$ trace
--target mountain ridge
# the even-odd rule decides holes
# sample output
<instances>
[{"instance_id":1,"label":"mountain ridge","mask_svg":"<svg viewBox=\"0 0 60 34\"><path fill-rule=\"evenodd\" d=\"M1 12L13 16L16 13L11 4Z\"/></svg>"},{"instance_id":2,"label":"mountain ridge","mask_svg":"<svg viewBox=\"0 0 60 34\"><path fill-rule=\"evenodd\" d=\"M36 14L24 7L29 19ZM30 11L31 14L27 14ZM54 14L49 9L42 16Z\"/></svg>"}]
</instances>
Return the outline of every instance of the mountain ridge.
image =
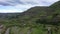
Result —
<instances>
[{"instance_id":1,"label":"mountain ridge","mask_svg":"<svg viewBox=\"0 0 60 34\"><path fill-rule=\"evenodd\" d=\"M24 22L25 24L27 22L28 23L32 22L30 23L34 22L33 23L38 19L42 19L40 20L47 19L49 21L51 21L49 18L51 18L53 14L58 13L59 13L59 14L59 15L52 20L53 21L60 21L60 14L59 10L60 12L60 7L59 9L60 5L60 1L57 2L52 5L48 7L44 6L36 6L31 8L24 12L20 13L12 13L8 14L10 13L7 13L3 14L5 13L0 13L0 20L3 19L4 20L5 19L10 21L11 20L17 20L22 23ZM58 18L59 16L59 20ZM57 6L56 7L56 5L57 5Z\"/></svg>"}]
</instances>

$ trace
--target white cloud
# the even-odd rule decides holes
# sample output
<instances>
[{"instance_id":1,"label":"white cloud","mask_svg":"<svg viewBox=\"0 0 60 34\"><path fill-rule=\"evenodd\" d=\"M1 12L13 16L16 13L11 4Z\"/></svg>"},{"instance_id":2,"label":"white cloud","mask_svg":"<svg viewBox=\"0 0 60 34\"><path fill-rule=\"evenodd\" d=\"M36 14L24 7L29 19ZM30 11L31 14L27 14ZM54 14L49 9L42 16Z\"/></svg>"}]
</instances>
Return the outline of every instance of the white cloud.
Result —
<instances>
[{"instance_id":1,"label":"white cloud","mask_svg":"<svg viewBox=\"0 0 60 34\"><path fill-rule=\"evenodd\" d=\"M21 11L23 12L31 8L31 7L38 6L36 5L29 5L31 4L26 5L22 5L18 4L20 5L13 6L17 9L23 10Z\"/></svg>"},{"instance_id":2,"label":"white cloud","mask_svg":"<svg viewBox=\"0 0 60 34\"><path fill-rule=\"evenodd\" d=\"M17 13L15 12L19 13L19 11L19 10L11 9L13 10L2 9L1 11L0 9L0 13ZM22 12L22 10L20 10L20 12Z\"/></svg>"},{"instance_id":3,"label":"white cloud","mask_svg":"<svg viewBox=\"0 0 60 34\"><path fill-rule=\"evenodd\" d=\"M10 13L17 12L22 12L32 7L37 6L48 6L54 3L55 2L60 1L58 0L0 0L0 6L4 5L2 6L9 6L7 7L12 6L11 9L8 10L8 7L7 9L3 8L2 11L0 7L0 13L4 13L2 12L6 13ZM16 7L14 8L12 10L12 7Z\"/></svg>"},{"instance_id":4,"label":"white cloud","mask_svg":"<svg viewBox=\"0 0 60 34\"><path fill-rule=\"evenodd\" d=\"M41 5L45 6L49 5L57 1L60 1L58 0L19 0L25 4L37 5L41 6L39 5L43 6Z\"/></svg>"},{"instance_id":5,"label":"white cloud","mask_svg":"<svg viewBox=\"0 0 60 34\"><path fill-rule=\"evenodd\" d=\"M21 9L22 11L22 12L32 7L37 6L47 6L52 4L53 3L58 1L59 0L54 1L56 0L38 0L40 1L36 0L19 0L21 1L26 4L20 4L13 6L17 8L17 9ZM35 4L33 4L27 3L27 2L31 2Z\"/></svg>"},{"instance_id":6,"label":"white cloud","mask_svg":"<svg viewBox=\"0 0 60 34\"><path fill-rule=\"evenodd\" d=\"M5 6L13 5L24 4L25 5L26 4L37 5L43 5L48 4L48 6L50 2L50 4L55 2L59 0L0 0L0 5L5 5L3 6L7 5Z\"/></svg>"}]
</instances>

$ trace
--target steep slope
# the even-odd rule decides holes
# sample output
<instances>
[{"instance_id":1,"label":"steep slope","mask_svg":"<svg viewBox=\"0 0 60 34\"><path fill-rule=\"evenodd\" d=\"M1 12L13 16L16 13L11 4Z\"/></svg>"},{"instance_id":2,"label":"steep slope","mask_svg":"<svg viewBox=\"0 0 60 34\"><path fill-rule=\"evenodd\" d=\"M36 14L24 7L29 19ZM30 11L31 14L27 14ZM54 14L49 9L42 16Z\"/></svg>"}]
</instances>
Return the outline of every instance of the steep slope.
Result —
<instances>
[{"instance_id":1,"label":"steep slope","mask_svg":"<svg viewBox=\"0 0 60 34\"><path fill-rule=\"evenodd\" d=\"M56 2L49 7L52 7L54 9L59 9L60 7L60 1Z\"/></svg>"},{"instance_id":2,"label":"steep slope","mask_svg":"<svg viewBox=\"0 0 60 34\"><path fill-rule=\"evenodd\" d=\"M59 15L57 15L55 19L54 17L54 21L60 21L60 1L57 2L50 6L50 8L53 8L55 14L56 13Z\"/></svg>"},{"instance_id":3,"label":"steep slope","mask_svg":"<svg viewBox=\"0 0 60 34\"><path fill-rule=\"evenodd\" d=\"M47 16L52 15L54 11L54 10L50 8L45 6L41 7L40 6L36 6L36 7L31 8L26 11L22 13L21 20L22 22L27 23L36 23L34 22L38 19L41 19L42 20L47 18Z\"/></svg>"},{"instance_id":4,"label":"steep slope","mask_svg":"<svg viewBox=\"0 0 60 34\"><path fill-rule=\"evenodd\" d=\"M45 6L36 6L36 7L33 7L22 13L23 14L21 20L23 20L24 22L27 22L28 21L29 23L35 22L37 19L41 19L41 20L46 19L47 21L58 22L60 21L60 1L59 1L48 7ZM53 15L58 14L57 16L54 17L54 18L52 19ZM51 19L52 19L52 20Z\"/></svg>"}]
</instances>

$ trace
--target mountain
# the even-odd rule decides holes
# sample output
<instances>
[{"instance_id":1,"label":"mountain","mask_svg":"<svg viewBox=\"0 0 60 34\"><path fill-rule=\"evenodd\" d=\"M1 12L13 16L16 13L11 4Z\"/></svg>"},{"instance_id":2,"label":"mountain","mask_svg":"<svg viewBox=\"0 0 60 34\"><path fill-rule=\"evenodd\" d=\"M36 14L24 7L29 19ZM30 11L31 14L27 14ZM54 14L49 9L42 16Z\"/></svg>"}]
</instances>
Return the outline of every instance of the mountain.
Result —
<instances>
[{"instance_id":1,"label":"mountain","mask_svg":"<svg viewBox=\"0 0 60 34\"><path fill-rule=\"evenodd\" d=\"M23 19L23 21L28 21L28 22L35 22L37 19L41 19L41 20L46 19L49 22L49 21L52 21L52 22L60 22L60 1L57 2L48 7L47 6L35 6L35 7L33 7L22 13L23 15L21 19ZM58 14L57 16L54 17L54 15ZM53 19L51 20L52 17ZM54 17L54 18L53 17Z\"/></svg>"},{"instance_id":2,"label":"mountain","mask_svg":"<svg viewBox=\"0 0 60 34\"><path fill-rule=\"evenodd\" d=\"M14 17L14 19L17 15L17 18L20 13L0 13L0 19L5 19L9 17Z\"/></svg>"},{"instance_id":3,"label":"mountain","mask_svg":"<svg viewBox=\"0 0 60 34\"><path fill-rule=\"evenodd\" d=\"M59 9L60 7L60 1L57 1L59 2L55 2L55 3L49 7L52 7L54 9Z\"/></svg>"},{"instance_id":4,"label":"mountain","mask_svg":"<svg viewBox=\"0 0 60 34\"><path fill-rule=\"evenodd\" d=\"M0 13L0 23L1 21L4 22L7 20L7 21L12 22L10 21L14 22L23 23L21 24L26 23L30 23L28 24L32 23L36 23L34 22L38 19L42 19L40 20L46 19L49 23L49 21L56 22L60 21L60 1L57 2L48 7L46 6L37 6L33 7L22 13ZM54 14L59 14L56 16L51 20L51 19ZM4 20L5 20L5 21L4 21Z\"/></svg>"}]
</instances>

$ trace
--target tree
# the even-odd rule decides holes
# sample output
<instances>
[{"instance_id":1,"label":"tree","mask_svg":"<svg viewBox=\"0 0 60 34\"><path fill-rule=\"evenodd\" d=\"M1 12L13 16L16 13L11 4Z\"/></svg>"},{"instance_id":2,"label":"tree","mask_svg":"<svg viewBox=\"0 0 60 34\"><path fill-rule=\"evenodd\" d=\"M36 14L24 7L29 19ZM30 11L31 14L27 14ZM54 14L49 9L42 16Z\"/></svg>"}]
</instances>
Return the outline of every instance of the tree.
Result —
<instances>
[{"instance_id":1,"label":"tree","mask_svg":"<svg viewBox=\"0 0 60 34\"><path fill-rule=\"evenodd\" d=\"M56 18L58 14L59 16L59 13L55 13L54 15L53 13L51 20L49 21L48 22L47 18L42 20L40 19L39 19L35 22L38 24L44 24L44 28L45 26L45 24L51 25L55 25L56 27L55 32L56 30L56 34L57 34L58 30L57 32L58 27L57 27L59 23L58 24L59 20L58 22L53 21L55 17ZM46 34L52 34L52 31L50 27L46 28L48 29L48 33Z\"/></svg>"}]
</instances>

